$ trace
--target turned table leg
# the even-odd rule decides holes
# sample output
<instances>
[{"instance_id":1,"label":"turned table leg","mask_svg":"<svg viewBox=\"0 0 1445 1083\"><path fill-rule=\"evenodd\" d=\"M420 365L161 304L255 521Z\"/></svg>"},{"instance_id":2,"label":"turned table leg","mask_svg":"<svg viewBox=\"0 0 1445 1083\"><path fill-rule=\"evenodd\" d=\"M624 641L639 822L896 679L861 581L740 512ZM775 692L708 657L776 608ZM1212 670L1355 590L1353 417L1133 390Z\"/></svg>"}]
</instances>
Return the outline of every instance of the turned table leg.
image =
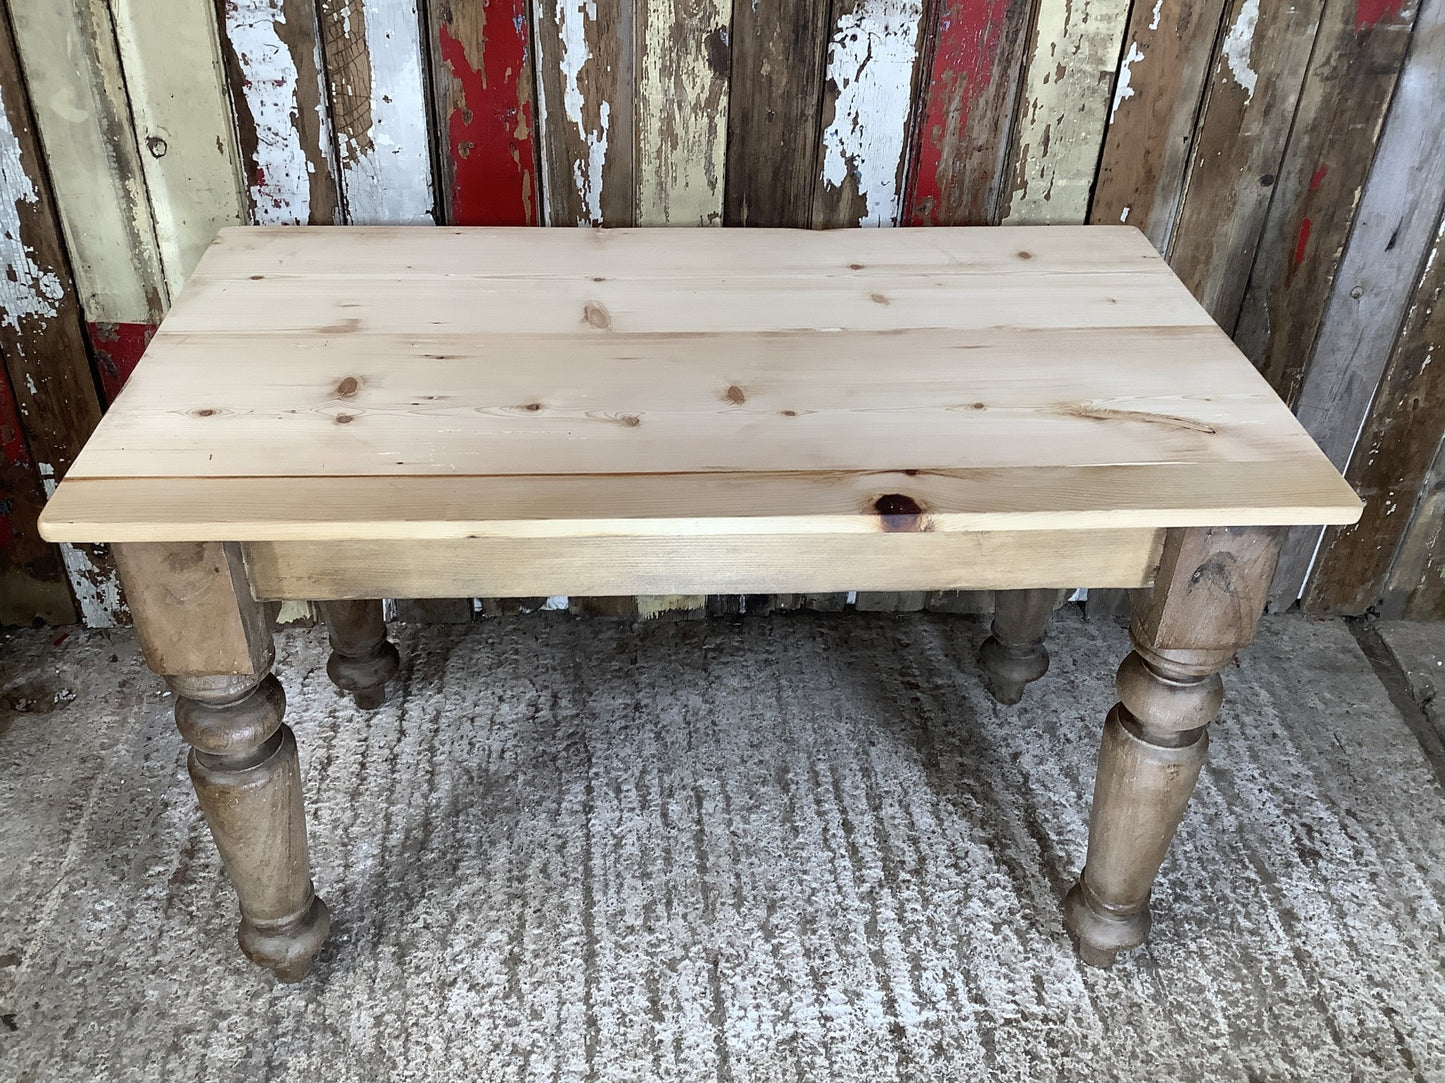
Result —
<instances>
[{"instance_id":1,"label":"turned table leg","mask_svg":"<svg viewBox=\"0 0 1445 1083\"><path fill-rule=\"evenodd\" d=\"M352 694L358 707L367 711L379 708L387 698L387 682L395 677L399 669L399 655L394 645L386 639L381 600L330 600L317 603L327 627L332 650L327 667L328 676L337 687Z\"/></svg>"},{"instance_id":2,"label":"turned table leg","mask_svg":"<svg viewBox=\"0 0 1445 1083\"><path fill-rule=\"evenodd\" d=\"M1180 822L1202 766L1208 744L1207 727L1222 706L1223 686L1219 674L1239 649L1251 642L1278 556L1278 535L1271 529L1172 530L1167 537L1155 587L1136 596L1130 634L1135 649L1122 663L1115 681L1120 699L1106 718L1099 758L1085 867L1064 901L1064 924L1078 940L1082 961L1099 966L1111 966L1119 952L1142 945L1150 930L1149 901L1153 883Z\"/></svg>"},{"instance_id":3,"label":"turned table leg","mask_svg":"<svg viewBox=\"0 0 1445 1083\"><path fill-rule=\"evenodd\" d=\"M165 677L176 695L175 717L182 736L192 747L188 768L202 810L240 903L239 943L247 958L274 971L283 982L302 979L330 929L327 907L312 889L297 750L293 732L282 722L286 696L271 670L275 654L265 607L253 598L237 548L219 543L130 543L113 548L148 666Z\"/></svg>"},{"instance_id":4,"label":"turned table leg","mask_svg":"<svg viewBox=\"0 0 1445 1083\"><path fill-rule=\"evenodd\" d=\"M1061 591L1054 588L1018 590L1000 590L995 593L995 611L990 635L981 645L979 656L984 687L1000 704L1011 705L1019 703L1026 685L1041 678L1048 671L1049 659L1044 643L1045 629L1049 617L1058 603Z\"/></svg>"}]
</instances>

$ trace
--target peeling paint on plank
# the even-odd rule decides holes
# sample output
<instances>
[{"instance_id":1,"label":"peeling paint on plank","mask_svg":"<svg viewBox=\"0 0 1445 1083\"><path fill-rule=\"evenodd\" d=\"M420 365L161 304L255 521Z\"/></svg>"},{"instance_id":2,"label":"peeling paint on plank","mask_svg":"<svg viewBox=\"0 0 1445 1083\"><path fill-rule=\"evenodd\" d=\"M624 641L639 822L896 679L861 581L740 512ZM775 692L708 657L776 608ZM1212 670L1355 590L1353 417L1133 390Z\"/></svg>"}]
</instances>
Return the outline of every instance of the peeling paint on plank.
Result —
<instances>
[{"instance_id":1,"label":"peeling paint on plank","mask_svg":"<svg viewBox=\"0 0 1445 1083\"><path fill-rule=\"evenodd\" d=\"M636 129L638 142L637 209L638 225L710 226L722 223L728 100L730 0L643 0L641 5L638 61L639 83Z\"/></svg>"},{"instance_id":2,"label":"peeling paint on plank","mask_svg":"<svg viewBox=\"0 0 1445 1083\"><path fill-rule=\"evenodd\" d=\"M623 226L635 224L633 77L633 6L623 0L540 0L534 6L539 75L538 89L546 225Z\"/></svg>"},{"instance_id":3,"label":"peeling paint on plank","mask_svg":"<svg viewBox=\"0 0 1445 1083\"><path fill-rule=\"evenodd\" d=\"M1259 76L1250 65L1255 31L1259 16L1259 0L1246 0L1223 43L1222 55L1236 84L1246 92L1246 103L1252 100Z\"/></svg>"},{"instance_id":4,"label":"peeling paint on plank","mask_svg":"<svg viewBox=\"0 0 1445 1083\"><path fill-rule=\"evenodd\" d=\"M106 403L113 402L140 360L158 325L141 323L92 323L87 323L87 332Z\"/></svg>"},{"instance_id":5,"label":"peeling paint on plank","mask_svg":"<svg viewBox=\"0 0 1445 1083\"><path fill-rule=\"evenodd\" d=\"M1012 190L1003 220L1006 224L1075 224L1085 221L1110 107L1109 88L1114 85L1129 11L1129 0L1040 0L1012 157Z\"/></svg>"},{"instance_id":6,"label":"peeling paint on plank","mask_svg":"<svg viewBox=\"0 0 1445 1083\"><path fill-rule=\"evenodd\" d=\"M981 225L997 223L999 200L1008 176L1006 166L1010 134L1020 84L1023 48L1031 14L1027 0L941 0L936 9L932 58L915 133L914 165L903 218L910 225Z\"/></svg>"},{"instance_id":7,"label":"peeling paint on plank","mask_svg":"<svg viewBox=\"0 0 1445 1083\"><path fill-rule=\"evenodd\" d=\"M321 12L325 59L338 152L339 181L348 224L433 224L433 202L431 160L422 65L420 26L416 4L405 0L322 0Z\"/></svg>"},{"instance_id":8,"label":"peeling paint on plank","mask_svg":"<svg viewBox=\"0 0 1445 1083\"><path fill-rule=\"evenodd\" d=\"M251 220L256 224L336 224L338 212L331 128L315 10L299 0L225 0L224 41L235 69L231 82L248 185Z\"/></svg>"},{"instance_id":9,"label":"peeling paint on plank","mask_svg":"<svg viewBox=\"0 0 1445 1083\"><path fill-rule=\"evenodd\" d=\"M63 294L63 287L58 276L50 269L37 264L31 249L24 243L19 222L19 203L37 204L39 197L33 184L23 168L19 144L8 116L0 102L0 323L18 333L22 320L33 318L43 320L55 317Z\"/></svg>"},{"instance_id":10,"label":"peeling paint on plank","mask_svg":"<svg viewBox=\"0 0 1445 1083\"><path fill-rule=\"evenodd\" d=\"M819 193L816 203L815 226L849 225L888 226L898 223L902 199L903 154L908 132L914 71L917 60L923 7L921 0L856 0L839 12L828 49Z\"/></svg>"},{"instance_id":11,"label":"peeling paint on plank","mask_svg":"<svg viewBox=\"0 0 1445 1083\"><path fill-rule=\"evenodd\" d=\"M1160 252L1166 251L1183 194L1194 131L1217 37L1223 21L1225 0L1156 0L1151 9L1136 3L1130 18L1127 47L1121 61L1093 194L1089 221L1110 224L1125 222L1139 227Z\"/></svg>"},{"instance_id":12,"label":"peeling paint on plank","mask_svg":"<svg viewBox=\"0 0 1445 1083\"><path fill-rule=\"evenodd\" d=\"M445 142L441 161L446 221L456 225L537 225L540 213L529 29L526 0L493 0L489 5L432 4L435 100Z\"/></svg>"}]
</instances>

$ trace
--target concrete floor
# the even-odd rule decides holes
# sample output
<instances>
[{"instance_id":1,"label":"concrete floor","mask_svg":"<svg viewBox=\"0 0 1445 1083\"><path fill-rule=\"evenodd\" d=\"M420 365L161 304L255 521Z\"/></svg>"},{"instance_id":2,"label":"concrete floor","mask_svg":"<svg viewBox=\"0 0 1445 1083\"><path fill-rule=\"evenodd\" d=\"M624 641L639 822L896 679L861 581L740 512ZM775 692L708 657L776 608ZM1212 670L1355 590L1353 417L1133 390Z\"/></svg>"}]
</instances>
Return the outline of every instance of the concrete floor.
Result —
<instances>
[{"instance_id":1,"label":"concrete floor","mask_svg":"<svg viewBox=\"0 0 1445 1083\"><path fill-rule=\"evenodd\" d=\"M1344 623L1273 617L1226 677L1229 696L1197 794L1156 891L1154 940L1108 973L1080 967L1060 924L1059 899L1083 858L1096 738L1127 637L1112 623L1086 623L1066 608L1051 627L1054 668L1018 709L999 708L979 690L972 658L984 629L961 617L779 614L769 618L632 626L546 615L457 628L397 626L405 690L378 713L358 716L326 683L321 630L285 631L277 643L301 750L317 884L334 911L333 937L308 982L283 988L244 962L234 946L234 905L188 787L167 694L144 670L129 633L25 632L0 645L0 1080L832 1080L1445 1080L1445 794L1406 719ZM1382 630L1403 657L1445 649L1442 629Z\"/></svg>"}]
</instances>

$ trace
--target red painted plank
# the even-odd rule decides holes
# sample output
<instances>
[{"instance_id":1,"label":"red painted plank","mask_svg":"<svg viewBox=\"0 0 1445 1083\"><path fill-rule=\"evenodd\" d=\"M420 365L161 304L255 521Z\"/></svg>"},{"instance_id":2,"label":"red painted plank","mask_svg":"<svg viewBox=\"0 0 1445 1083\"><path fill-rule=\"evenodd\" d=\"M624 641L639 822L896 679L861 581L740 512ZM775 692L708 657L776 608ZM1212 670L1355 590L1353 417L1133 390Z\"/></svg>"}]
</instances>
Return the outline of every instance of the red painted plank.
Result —
<instances>
[{"instance_id":1,"label":"red painted plank","mask_svg":"<svg viewBox=\"0 0 1445 1083\"><path fill-rule=\"evenodd\" d=\"M145 348L156 329L156 325L145 323L100 323L88 322L87 330L106 403L112 402L139 361Z\"/></svg>"},{"instance_id":2,"label":"red painted plank","mask_svg":"<svg viewBox=\"0 0 1445 1083\"><path fill-rule=\"evenodd\" d=\"M442 174L448 180L446 205L450 225L534 225L538 223L538 188L526 0L490 0L471 4L441 5L434 22L439 73L436 91L446 133L447 152Z\"/></svg>"},{"instance_id":3,"label":"red painted plank","mask_svg":"<svg viewBox=\"0 0 1445 1083\"><path fill-rule=\"evenodd\" d=\"M1031 6L1022 0L941 0L936 9L932 57L916 126L911 181L905 194L904 223L915 226L995 224L1005 169L1005 160Z\"/></svg>"}]
</instances>

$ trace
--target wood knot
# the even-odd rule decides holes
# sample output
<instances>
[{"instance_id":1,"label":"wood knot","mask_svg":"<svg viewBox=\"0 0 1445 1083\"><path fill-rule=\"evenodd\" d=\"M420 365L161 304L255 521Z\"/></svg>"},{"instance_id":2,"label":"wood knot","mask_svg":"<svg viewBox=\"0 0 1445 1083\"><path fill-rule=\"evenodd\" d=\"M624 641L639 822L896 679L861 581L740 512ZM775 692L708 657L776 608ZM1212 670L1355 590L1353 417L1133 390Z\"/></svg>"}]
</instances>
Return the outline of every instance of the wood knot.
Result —
<instances>
[{"instance_id":1,"label":"wood knot","mask_svg":"<svg viewBox=\"0 0 1445 1083\"><path fill-rule=\"evenodd\" d=\"M347 376L338 383L336 390L337 396L341 398L352 398L357 392L361 382L354 376Z\"/></svg>"},{"instance_id":2,"label":"wood knot","mask_svg":"<svg viewBox=\"0 0 1445 1083\"><path fill-rule=\"evenodd\" d=\"M882 305L890 305L891 301L886 295L880 292L872 292L869 297L873 302Z\"/></svg>"},{"instance_id":3,"label":"wood knot","mask_svg":"<svg viewBox=\"0 0 1445 1083\"><path fill-rule=\"evenodd\" d=\"M335 416L335 424L348 424L354 420L354 416L346 413L340 413Z\"/></svg>"},{"instance_id":4,"label":"wood knot","mask_svg":"<svg viewBox=\"0 0 1445 1083\"><path fill-rule=\"evenodd\" d=\"M1017 256L1020 260L1025 261L1031 260L1033 256L1031 252L1024 250L1017 252Z\"/></svg>"},{"instance_id":5,"label":"wood knot","mask_svg":"<svg viewBox=\"0 0 1445 1083\"><path fill-rule=\"evenodd\" d=\"M881 524L884 530L890 532L917 532L925 529L922 507L913 498L903 494L892 493L882 495L874 502L873 509L879 515Z\"/></svg>"},{"instance_id":6,"label":"wood knot","mask_svg":"<svg viewBox=\"0 0 1445 1083\"><path fill-rule=\"evenodd\" d=\"M638 427L641 423L641 418L633 414L621 414L617 416L617 421L627 427Z\"/></svg>"},{"instance_id":7,"label":"wood knot","mask_svg":"<svg viewBox=\"0 0 1445 1083\"><path fill-rule=\"evenodd\" d=\"M780 415L787 417L797 417L797 411L789 409L787 409L780 411Z\"/></svg>"},{"instance_id":8,"label":"wood knot","mask_svg":"<svg viewBox=\"0 0 1445 1083\"><path fill-rule=\"evenodd\" d=\"M850 263L848 266L850 270L857 271L864 269L864 265L857 263Z\"/></svg>"},{"instance_id":9,"label":"wood knot","mask_svg":"<svg viewBox=\"0 0 1445 1083\"><path fill-rule=\"evenodd\" d=\"M193 412L194 416L199 417L209 417L213 416L218 412L214 409L210 408L202 408Z\"/></svg>"},{"instance_id":10,"label":"wood knot","mask_svg":"<svg viewBox=\"0 0 1445 1083\"><path fill-rule=\"evenodd\" d=\"M525 411L535 413L543 410L543 404L539 402L530 402L522 406L521 409Z\"/></svg>"},{"instance_id":11,"label":"wood knot","mask_svg":"<svg viewBox=\"0 0 1445 1083\"><path fill-rule=\"evenodd\" d=\"M737 385L730 385L726 390L724 394L724 400L733 405L742 405L746 400L746 395L742 388Z\"/></svg>"},{"instance_id":12,"label":"wood knot","mask_svg":"<svg viewBox=\"0 0 1445 1083\"><path fill-rule=\"evenodd\" d=\"M611 325L610 315L604 306L596 302L588 302L584 307L584 319L591 326L597 329L610 329Z\"/></svg>"}]
</instances>

